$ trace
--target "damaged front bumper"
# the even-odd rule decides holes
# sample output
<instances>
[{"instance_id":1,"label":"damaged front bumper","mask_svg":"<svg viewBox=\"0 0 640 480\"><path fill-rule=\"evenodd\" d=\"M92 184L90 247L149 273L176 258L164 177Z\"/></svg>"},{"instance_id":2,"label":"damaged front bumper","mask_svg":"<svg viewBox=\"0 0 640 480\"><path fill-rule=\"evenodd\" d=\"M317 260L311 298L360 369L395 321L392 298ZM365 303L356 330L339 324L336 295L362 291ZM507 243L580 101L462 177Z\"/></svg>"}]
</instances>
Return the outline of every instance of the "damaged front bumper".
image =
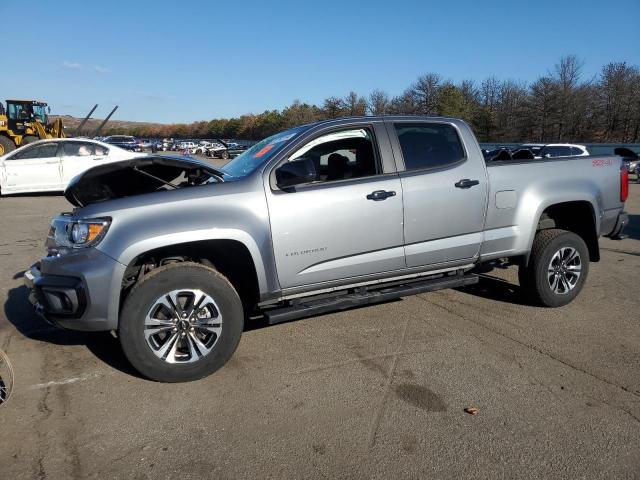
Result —
<instances>
[{"instance_id":1,"label":"damaged front bumper","mask_svg":"<svg viewBox=\"0 0 640 480\"><path fill-rule=\"evenodd\" d=\"M50 323L56 325L58 320L81 318L87 305L85 291L80 278L53 275L43 276L40 271L38 263L24 274L24 283L30 291L29 300L34 307L37 313Z\"/></svg>"},{"instance_id":2,"label":"damaged front bumper","mask_svg":"<svg viewBox=\"0 0 640 480\"><path fill-rule=\"evenodd\" d=\"M36 312L52 325L65 329L87 331L101 331L117 329L117 314L109 315L113 280L120 270L120 264L106 255L92 248L80 252L58 257L45 257L24 273L23 280L25 285L29 290L29 300Z\"/></svg>"}]
</instances>

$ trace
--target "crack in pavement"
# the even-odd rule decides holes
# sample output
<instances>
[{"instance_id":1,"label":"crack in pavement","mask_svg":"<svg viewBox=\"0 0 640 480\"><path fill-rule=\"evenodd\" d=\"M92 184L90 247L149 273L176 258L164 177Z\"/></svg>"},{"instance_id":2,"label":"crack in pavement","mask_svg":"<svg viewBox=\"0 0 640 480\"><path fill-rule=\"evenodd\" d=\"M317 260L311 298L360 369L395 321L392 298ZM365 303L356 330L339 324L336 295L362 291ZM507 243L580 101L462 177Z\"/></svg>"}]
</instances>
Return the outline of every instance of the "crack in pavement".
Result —
<instances>
[{"instance_id":1,"label":"crack in pavement","mask_svg":"<svg viewBox=\"0 0 640 480\"><path fill-rule=\"evenodd\" d=\"M44 383L35 384L28 387L28 390L32 390L52 387L53 386L61 386L83 381L99 377L105 375L101 373L95 373L91 374L87 373L76 377L73 377L57 381L51 381Z\"/></svg>"},{"instance_id":2,"label":"crack in pavement","mask_svg":"<svg viewBox=\"0 0 640 480\"><path fill-rule=\"evenodd\" d=\"M426 303L437 307L461 319L474 324L504 338L557 362L569 368L615 388L630 394L636 398L640 399L640 395L623 385L618 384L607 379L599 376L580 367L574 365L569 362L546 351L517 339L497 330L492 328L485 324L476 321L470 318L466 317L451 309L437 303L429 300L420 295L415 296ZM614 406L631 416L640 424L640 418L622 407Z\"/></svg>"},{"instance_id":3,"label":"crack in pavement","mask_svg":"<svg viewBox=\"0 0 640 480\"><path fill-rule=\"evenodd\" d=\"M368 450L371 450L375 444L377 433L386 409L387 400L391 390L391 385L394 379L397 362L399 355L395 354L390 367L386 385L379 405L371 425L368 441ZM411 317L408 315L402 334L400 342L399 349L403 348L407 332Z\"/></svg>"},{"instance_id":4,"label":"crack in pavement","mask_svg":"<svg viewBox=\"0 0 640 480\"><path fill-rule=\"evenodd\" d=\"M608 248L604 247L600 247L600 250L608 251L611 252L618 253L635 256L640 256L640 252L633 252L617 249Z\"/></svg>"},{"instance_id":5,"label":"crack in pavement","mask_svg":"<svg viewBox=\"0 0 640 480\"><path fill-rule=\"evenodd\" d=\"M343 361L300 370L293 372L295 374L302 374L328 370L357 363L361 363L369 360L373 360L398 356L404 356L430 352L430 350L417 350L413 351L398 351L385 354L379 354L370 356L353 358Z\"/></svg>"}]
</instances>

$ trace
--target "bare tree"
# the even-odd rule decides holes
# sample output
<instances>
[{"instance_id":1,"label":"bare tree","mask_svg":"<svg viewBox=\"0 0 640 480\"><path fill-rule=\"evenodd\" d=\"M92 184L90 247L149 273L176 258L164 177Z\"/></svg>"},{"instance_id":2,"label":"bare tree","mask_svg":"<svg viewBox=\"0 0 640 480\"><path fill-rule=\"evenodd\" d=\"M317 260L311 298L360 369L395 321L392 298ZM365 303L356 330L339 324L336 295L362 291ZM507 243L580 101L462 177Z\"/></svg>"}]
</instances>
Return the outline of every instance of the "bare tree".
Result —
<instances>
[{"instance_id":1,"label":"bare tree","mask_svg":"<svg viewBox=\"0 0 640 480\"><path fill-rule=\"evenodd\" d=\"M392 99L389 106L389 113L401 115L411 115L420 113L420 107L416 96L412 88L409 88L400 95Z\"/></svg>"},{"instance_id":2,"label":"bare tree","mask_svg":"<svg viewBox=\"0 0 640 480\"><path fill-rule=\"evenodd\" d=\"M632 67L623 62L612 62L603 67L599 84L599 89L601 119L605 127L604 134L604 141L629 141L639 138L636 132L638 127L637 112L639 102L637 93L640 88L638 85L640 74L637 67Z\"/></svg>"},{"instance_id":3,"label":"bare tree","mask_svg":"<svg viewBox=\"0 0 640 480\"><path fill-rule=\"evenodd\" d=\"M567 137L575 135L576 111L576 95L583 66L583 62L574 55L567 55L560 58L559 62L555 66L553 72L550 72L549 77L556 84L555 88L556 92L555 98L556 106L553 116L554 132L553 131L554 140L559 141L564 141Z\"/></svg>"},{"instance_id":4,"label":"bare tree","mask_svg":"<svg viewBox=\"0 0 640 480\"><path fill-rule=\"evenodd\" d=\"M418 77L418 78L411 88L415 101L418 106L418 113L425 115L435 115L437 114L439 90L442 82L442 78L439 74L433 73L429 73Z\"/></svg>"},{"instance_id":5,"label":"bare tree","mask_svg":"<svg viewBox=\"0 0 640 480\"><path fill-rule=\"evenodd\" d=\"M390 102L387 93L380 89L376 89L370 93L368 100L368 110L371 114L376 116L383 115L387 114L389 110L389 104Z\"/></svg>"},{"instance_id":6,"label":"bare tree","mask_svg":"<svg viewBox=\"0 0 640 480\"><path fill-rule=\"evenodd\" d=\"M344 100L345 110L347 115L352 116L362 116L366 115L367 105L366 100L355 92L351 91Z\"/></svg>"},{"instance_id":7,"label":"bare tree","mask_svg":"<svg viewBox=\"0 0 640 480\"><path fill-rule=\"evenodd\" d=\"M552 136L554 132L554 120L557 102L557 84L551 77L545 76L535 81L531 86L531 91L530 106L528 120L533 127L534 136L533 140L540 142L550 142L554 140Z\"/></svg>"},{"instance_id":8,"label":"bare tree","mask_svg":"<svg viewBox=\"0 0 640 480\"><path fill-rule=\"evenodd\" d=\"M474 122L478 130L478 135L482 141L490 141L497 137L497 110L500 94L500 83L498 79L494 77L490 77L482 81L478 94L479 102L479 106Z\"/></svg>"},{"instance_id":9,"label":"bare tree","mask_svg":"<svg viewBox=\"0 0 640 480\"><path fill-rule=\"evenodd\" d=\"M475 84L473 80L469 79L465 79L459 84L459 88L462 94L463 99L464 109L469 118L472 119L476 111L479 104L479 91Z\"/></svg>"},{"instance_id":10,"label":"bare tree","mask_svg":"<svg viewBox=\"0 0 640 480\"><path fill-rule=\"evenodd\" d=\"M326 118L338 118L345 115L345 110L346 108L344 102L341 98L335 97L330 97L325 100L322 109Z\"/></svg>"},{"instance_id":11,"label":"bare tree","mask_svg":"<svg viewBox=\"0 0 640 480\"><path fill-rule=\"evenodd\" d=\"M526 111L528 96L527 85L522 83L511 80L500 82L499 91L499 101L496 107L496 126L498 135L505 141L512 142L522 139L526 134L526 128L527 124Z\"/></svg>"},{"instance_id":12,"label":"bare tree","mask_svg":"<svg viewBox=\"0 0 640 480\"><path fill-rule=\"evenodd\" d=\"M293 103L282 111L282 114L285 119L285 123L287 127L294 127L294 126L306 124L314 122L321 118L321 113L316 105L311 105L304 103L296 99Z\"/></svg>"}]
</instances>

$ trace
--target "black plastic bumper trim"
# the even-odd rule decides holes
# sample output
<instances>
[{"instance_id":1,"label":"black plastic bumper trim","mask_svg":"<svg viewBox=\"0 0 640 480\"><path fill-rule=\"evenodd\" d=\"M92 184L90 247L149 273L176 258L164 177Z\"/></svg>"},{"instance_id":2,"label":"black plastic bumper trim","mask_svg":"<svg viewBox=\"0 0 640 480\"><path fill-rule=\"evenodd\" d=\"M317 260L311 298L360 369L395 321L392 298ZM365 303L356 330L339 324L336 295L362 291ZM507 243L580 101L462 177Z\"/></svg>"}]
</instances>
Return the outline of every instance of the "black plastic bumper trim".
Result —
<instances>
[{"instance_id":1,"label":"black plastic bumper trim","mask_svg":"<svg viewBox=\"0 0 640 480\"><path fill-rule=\"evenodd\" d=\"M24 283L30 289L29 300L39 314L43 316L48 320L55 323L56 318L80 318L84 312L87 304L86 296L81 279L74 277L51 275L43 275L35 264L24 276Z\"/></svg>"},{"instance_id":2,"label":"black plastic bumper trim","mask_svg":"<svg viewBox=\"0 0 640 480\"><path fill-rule=\"evenodd\" d=\"M629 221L628 214L625 212L621 212L618 216L613 230L608 236L612 239L617 240L621 240L627 237L623 235L623 231Z\"/></svg>"}]
</instances>

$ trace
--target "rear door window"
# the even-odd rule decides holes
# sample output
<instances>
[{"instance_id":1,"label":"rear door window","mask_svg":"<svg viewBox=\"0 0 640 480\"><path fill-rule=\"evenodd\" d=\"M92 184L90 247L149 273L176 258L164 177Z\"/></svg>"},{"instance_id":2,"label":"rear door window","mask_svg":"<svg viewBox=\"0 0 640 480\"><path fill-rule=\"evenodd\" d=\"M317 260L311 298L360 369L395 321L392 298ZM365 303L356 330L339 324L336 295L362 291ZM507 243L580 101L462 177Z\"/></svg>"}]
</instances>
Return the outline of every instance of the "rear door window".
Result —
<instances>
[{"instance_id":1,"label":"rear door window","mask_svg":"<svg viewBox=\"0 0 640 480\"><path fill-rule=\"evenodd\" d=\"M465 158L464 150L456 129L452 125L435 123L402 123L394 123L395 129L401 148L406 170L412 170L444 167L458 163Z\"/></svg>"},{"instance_id":2,"label":"rear door window","mask_svg":"<svg viewBox=\"0 0 640 480\"><path fill-rule=\"evenodd\" d=\"M48 144L41 145L37 147L38 153L37 158L49 158L56 157L58 149L58 143L50 143Z\"/></svg>"}]
</instances>

